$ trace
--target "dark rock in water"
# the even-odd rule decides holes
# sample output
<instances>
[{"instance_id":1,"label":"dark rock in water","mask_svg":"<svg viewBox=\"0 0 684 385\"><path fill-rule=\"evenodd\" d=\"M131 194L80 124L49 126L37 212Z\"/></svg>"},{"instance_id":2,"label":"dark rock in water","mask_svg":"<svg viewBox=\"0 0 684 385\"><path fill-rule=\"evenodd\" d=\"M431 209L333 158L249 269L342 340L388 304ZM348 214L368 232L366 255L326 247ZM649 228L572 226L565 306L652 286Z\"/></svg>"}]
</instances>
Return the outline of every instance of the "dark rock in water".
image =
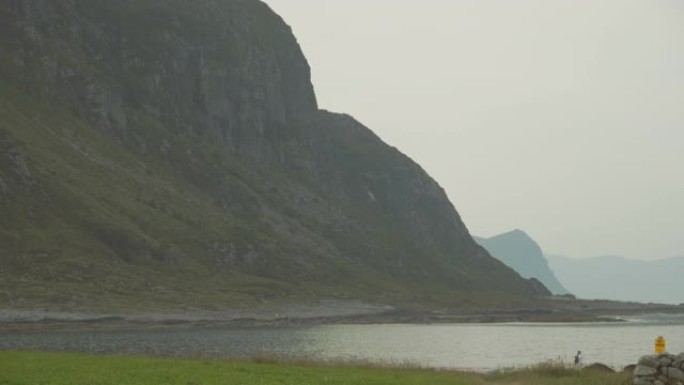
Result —
<instances>
[{"instance_id":1,"label":"dark rock in water","mask_svg":"<svg viewBox=\"0 0 684 385\"><path fill-rule=\"evenodd\" d=\"M593 363L593 364L583 367L582 370L587 371L598 372L609 373L613 373L617 372L613 369L604 364L600 363Z\"/></svg>"},{"instance_id":2,"label":"dark rock in water","mask_svg":"<svg viewBox=\"0 0 684 385\"><path fill-rule=\"evenodd\" d=\"M625 366L622 371L624 372L628 372L633 373L636 368L637 365L633 364L632 364Z\"/></svg>"}]
</instances>

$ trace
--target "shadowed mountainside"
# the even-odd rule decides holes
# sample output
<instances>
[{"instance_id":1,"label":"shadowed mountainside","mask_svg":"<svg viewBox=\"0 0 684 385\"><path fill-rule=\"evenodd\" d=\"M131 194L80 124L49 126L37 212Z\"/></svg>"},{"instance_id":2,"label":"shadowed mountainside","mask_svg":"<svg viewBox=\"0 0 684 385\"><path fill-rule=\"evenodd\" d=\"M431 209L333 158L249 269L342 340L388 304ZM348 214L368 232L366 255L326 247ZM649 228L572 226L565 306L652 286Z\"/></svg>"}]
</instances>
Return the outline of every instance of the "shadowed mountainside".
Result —
<instances>
[{"instance_id":1,"label":"shadowed mountainside","mask_svg":"<svg viewBox=\"0 0 684 385\"><path fill-rule=\"evenodd\" d=\"M523 278L487 254L472 238L440 186L416 164L349 116L318 110L311 82L309 67L288 25L258 0L138 1L72 0L0 0L0 269L0 307L99 308L217 308L252 305L269 301L298 301L330 297L409 302L494 303L548 293L543 286Z\"/></svg>"}]
</instances>

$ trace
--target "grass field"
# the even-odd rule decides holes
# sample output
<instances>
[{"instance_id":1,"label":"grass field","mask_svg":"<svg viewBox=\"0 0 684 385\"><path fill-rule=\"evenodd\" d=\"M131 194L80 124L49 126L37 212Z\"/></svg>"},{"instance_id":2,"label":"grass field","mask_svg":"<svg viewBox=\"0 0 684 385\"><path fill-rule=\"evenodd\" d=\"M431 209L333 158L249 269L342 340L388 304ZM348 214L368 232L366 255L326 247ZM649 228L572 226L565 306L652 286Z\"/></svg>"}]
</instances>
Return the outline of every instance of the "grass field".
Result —
<instances>
[{"instance_id":1,"label":"grass field","mask_svg":"<svg viewBox=\"0 0 684 385\"><path fill-rule=\"evenodd\" d=\"M551 364L542 364L532 368L514 371L485 374L475 374L404 367L397 368L348 364L279 363L264 359L247 361L185 360L139 357L107 356L94 356L78 354L19 352L0 352L0 385L217 385L221 384L240 385L424 385L484 385L491 384L514 385L593 385L626 385L631 383L629 375L589 373Z\"/></svg>"}]
</instances>

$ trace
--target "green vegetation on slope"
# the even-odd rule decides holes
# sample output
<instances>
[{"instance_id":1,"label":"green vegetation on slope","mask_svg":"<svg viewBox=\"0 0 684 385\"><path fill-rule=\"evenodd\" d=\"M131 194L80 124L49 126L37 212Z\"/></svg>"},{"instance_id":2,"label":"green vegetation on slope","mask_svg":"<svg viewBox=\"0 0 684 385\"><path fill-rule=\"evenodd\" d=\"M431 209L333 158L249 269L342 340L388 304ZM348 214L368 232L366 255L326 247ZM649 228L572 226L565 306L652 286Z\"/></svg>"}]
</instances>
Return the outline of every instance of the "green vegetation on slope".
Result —
<instances>
[{"instance_id":1,"label":"green vegetation on slope","mask_svg":"<svg viewBox=\"0 0 684 385\"><path fill-rule=\"evenodd\" d=\"M337 367L331 365L236 362L196 360L158 359L152 358L18 352L0 352L0 384L23 385L75 385L86 384L109 385L217 385L221 384L242 385L322 384L337 385L477 385L495 384L514 385L625 385L630 383L630 376L626 374L601 374L545 365L524 370L484 375L405 368L373 367L357 367L345 365Z\"/></svg>"},{"instance_id":2,"label":"green vegetation on slope","mask_svg":"<svg viewBox=\"0 0 684 385\"><path fill-rule=\"evenodd\" d=\"M17 162L7 166L6 182L15 177L23 190L6 192L0 205L0 255L2 259L0 291L9 294L0 297L0 302L18 307L47 306L64 309L95 306L99 309L114 310L118 307L137 309L250 305L253 301L279 295L305 295L304 290L270 276L294 275L315 286L315 279L325 278L324 269L318 269L316 278L306 279L300 266L287 257L291 254L312 254L304 247L295 250L293 243L272 230L260 207L265 197L254 189L278 189L287 193L287 185L279 185L278 176L261 179L224 154L215 154L224 194L230 195L233 210L221 210L214 198L183 180L182 176L169 170L169 165L126 151L70 114L16 97L6 87L0 95L1 143ZM267 267L258 257L265 247L270 251ZM330 262L328 269L344 273L344 268ZM278 204L276 194L270 194L271 206ZM300 231L297 223L291 223L292 231ZM254 260L244 259L251 251Z\"/></svg>"},{"instance_id":3,"label":"green vegetation on slope","mask_svg":"<svg viewBox=\"0 0 684 385\"><path fill-rule=\"evenodd\" d=\"M78 0L71 2L0 1L0 262L0 308L45 308L60 310L216 309L254 305L269 301L297 302L333 297L388 302L437 302L453 305L493 305L543 293L475 245L443 190L421 168L350 117L317 110L308 64L288 26L258 0L138 1Z\"/></svg>"},{"instance_id":4,"label":"green vegetation on slope","mask_svg":"<svg viewBox=\"0 0 684 385\"><path fill-rule=\"evenodd\" d=\"M455 290L445 285L422 285L396 280L379 272L404 257L408 271L422 270L426 276L435 276L437 267L409 257L419 251L391 231L391 222L358 211L355 215L377 225L361 234L362 222L332 206L340 204L318 191L312 183L298 185L282 176L264 169L252 169L208 143L193 144L191 155L173 148L184 148L181 138L169 145L180 160L161 160L152 156L129 151L58 106L48 106L22 96L9 87L0 88L0 144L18 163L26 166L24 176L16 172L24 170L5 157L2 179L22 188L17 191L6 191L0 204L0 259L0 306L18 308L47 308L65 311L80 309L103 311L247 307L263 301L304 301L327 296L396 302L472 306L485 304L492 306L521 301L514 296L494 291L474 293ZM338 255L342 254L370 256L364 263L376 269L361 269ZM439 272L446 279L457 271ZM150 118L148 123L152 128L160 124Z\"/></svg>"}]
</instances>

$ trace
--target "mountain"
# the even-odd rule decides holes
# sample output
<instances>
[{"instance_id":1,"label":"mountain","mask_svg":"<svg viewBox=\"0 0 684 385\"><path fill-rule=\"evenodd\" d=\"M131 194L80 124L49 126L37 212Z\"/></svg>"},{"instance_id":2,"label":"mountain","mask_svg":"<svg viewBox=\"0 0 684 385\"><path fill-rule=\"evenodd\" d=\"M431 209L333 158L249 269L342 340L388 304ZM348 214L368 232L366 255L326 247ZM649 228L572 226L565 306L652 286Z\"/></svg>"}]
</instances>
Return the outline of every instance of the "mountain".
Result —
<instances>
[{"instance_id":1,"label":"mountain","mask_svg":"<svg viewBox=\"0 0 684 385\"><path fill-rule=\"evenodd\" d=\"M684 272L684 257L678 257L649 261L634 260L616 256L604 256L588 258L571 258L555 255L547 255L550 264L566 287L580 298L593 299L607 299L625 301L679 304L684 302L684 293L681 289L682 285L682 272Z\"/></svg>"},{"instance_id":2,"label":"mountain","mask_svg":"<svg viewBox=\"0 0 684 385\"><path fill-rule=\"evenodd\" d=\"M217 308L254 305L268 301L303 301L324 298L358 298L376 301L480 301L545 294L545 288L522 277L487 254L473 240L443 190L421 167L348 115L318 110L308 65L293 34L284 21L258 0L63 0L0 0L0 293L0 307L78 309Z\"/></svg>"},{"instance_id":3,"label":"mountain","mask_svg":"<svg viewBox=\"0 0 684 385\"><path fill-rule=\"evenodd\" d=\"M555 295L559 295L568 294L568 292L559 281L551 268L538 244L527 234L523 231L519 230L515 230L489 238L474 237L475 241L485 248L490 254L501 261L524 277L529 278L534 277L540 281Z\"/></svg>"}]
</instances>

